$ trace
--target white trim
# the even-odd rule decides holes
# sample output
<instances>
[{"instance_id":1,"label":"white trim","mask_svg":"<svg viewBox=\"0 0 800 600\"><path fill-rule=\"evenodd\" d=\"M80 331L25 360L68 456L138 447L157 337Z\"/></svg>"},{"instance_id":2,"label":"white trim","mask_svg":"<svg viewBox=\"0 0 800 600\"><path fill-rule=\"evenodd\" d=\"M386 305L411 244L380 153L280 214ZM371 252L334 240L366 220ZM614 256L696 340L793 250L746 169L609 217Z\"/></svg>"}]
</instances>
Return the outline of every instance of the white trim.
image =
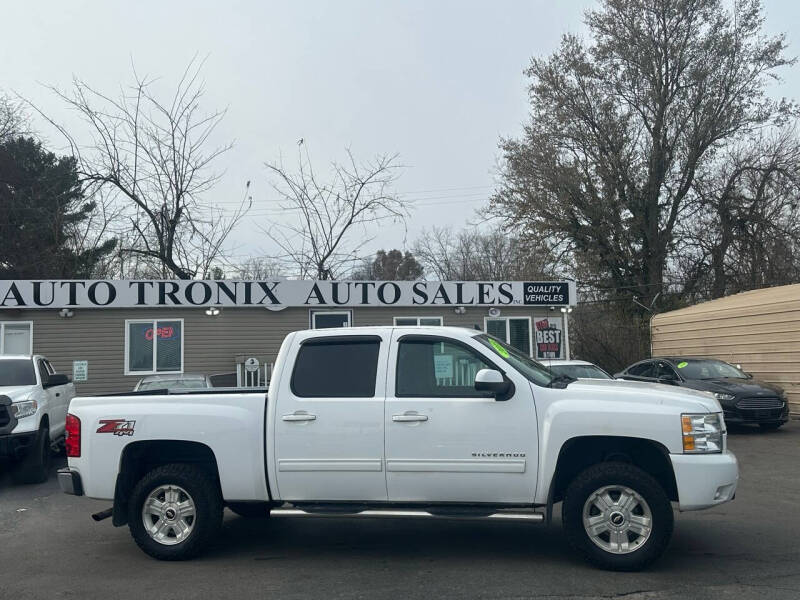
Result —
<instances>
[{"instance_id":1,"label":"white trim","mask_svg":"<svg viewBox=\"0 0 800 600\"><path fill-rule=\"evenodd\" d=\"M382 459L320 459L280 459L278 462L278 470L284 472L332 471L338 471L361 472L365 471L374 472L378 472L383 470Z\"/></svg>"},{"instance_id":2,"label":"white trim","mask_svg":"<svg viewBox=\"0 0 800 600\"><path fill-rule=\"evenodd\" d=\"M0 355L5 354L4 341L5 343L5 325L28 325L29 329L29 349L28 356L33 356L33 321L0 321Z\"/></svg>"},{"instance_id":3,"label":"white trim","mask_svg":"<svg viewBox=\"0 0 800 600\"><path fill-rule=\"evenodd\" d=\"M502 316L496 317L484 316L484 332L488 332L487 322L491 320L494 321L505 321L505 338L503 341L510 344L510 327L509 320L514 319L526 319L528 322L529 344L529 356L533 358L534 357L535 341L532 329L532 316L515 316Z\"/></svg>"},{"instance_id":4,"label":"white trim","mask_svg":"<svg viewBox=\"0 0 800 600\"><path fill-rule=\"evenodd\" d=\"M345 327L353 327L353 310L338 310L316 309L309 309L309 325L310 329L318 329L315 325L315 314L342 315L347 315L347 323Z\"/></svg>"},{"instance_id":5,"label":"white trim","mask_svg":"<svg viewBox=\"0 0 800 600\"><path fill-rule=\"evenodd\" d=\"M397 316L393 317L393 326L399 326L397 322L398 319L415 319L416 321L415 326L420 326L420 319L439 319L439 323L438 326L443 326L443 316ZM402 325L405 326L411 326L409 325Z\"/></svg>"},{"instance_id":6,"label":"white trim","mask_svg":"<svg viewBox=\"0 0 800 600\"><path fill-rule=\"evenodd\" d=\"M143 319L126 319L124 325L124 375L129 376L167 374L183 374L185 365L184 362L185 346L184 342L185 330L183 318L177 318L161 317L163 318ZM136 323L148 323L152 324L154 331L157 327L157 323L167 321L180 322L181 333L180 334L181 353L180 364L180 370L164 371L157 370L157 349L158 345L157 336L154 335L153 343L152 370L148 371L130 370L129 365L129 324Z\"/></svg>"},{"instance_id":7,"label":"white trim","mask_svg":"<svg viewBox=\"0 0 800 600\"><path fill-rule=\"evenodd\" d=\"M390 472L460 472L483 473L524 473L526 469L526 459L475 460L469 459L386 459L386 470Z\"/></svg>"}]
</instances>

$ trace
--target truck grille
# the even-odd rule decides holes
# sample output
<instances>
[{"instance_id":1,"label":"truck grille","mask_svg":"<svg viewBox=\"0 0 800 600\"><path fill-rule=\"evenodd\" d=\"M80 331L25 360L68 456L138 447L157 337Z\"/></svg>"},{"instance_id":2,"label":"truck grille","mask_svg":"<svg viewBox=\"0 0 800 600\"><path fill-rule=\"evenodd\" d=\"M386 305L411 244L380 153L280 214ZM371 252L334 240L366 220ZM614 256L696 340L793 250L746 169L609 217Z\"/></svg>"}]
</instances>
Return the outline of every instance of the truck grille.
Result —
<instances>
[{"instance_id":1,"label":"truck grille","mask_svg":"<svg viewBox=\"0 0 800 600\"><path fill-rule=\"evenodd\" d=\"M8 410L8 407L4 405L0 405L0 429L7 426L10 423L11 417Z\"/></svg>"},{"instance_id":2,"label":"truck grille","mask_svg":"<svg viewBox=\"0 0 800 600\"><path fill-rule=\"evenodd\" d=\"M736 405L737 408L741 410L750 410L755 409L759 410L782 409L784 405L783 399L776 397L751 397L740 400Z\"/></svg>"}]
</instances>

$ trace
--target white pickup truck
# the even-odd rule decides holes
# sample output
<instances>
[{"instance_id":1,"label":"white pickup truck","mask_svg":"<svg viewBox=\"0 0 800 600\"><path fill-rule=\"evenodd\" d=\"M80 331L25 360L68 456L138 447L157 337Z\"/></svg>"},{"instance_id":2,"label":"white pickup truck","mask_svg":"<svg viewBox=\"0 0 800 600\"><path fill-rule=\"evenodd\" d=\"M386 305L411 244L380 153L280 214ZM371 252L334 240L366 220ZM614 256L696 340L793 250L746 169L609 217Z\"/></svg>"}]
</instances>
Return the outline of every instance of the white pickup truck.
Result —
<instances>
[{"instance_id":1,"label":"white pickup truck","mask_svg":"<svg viewBox=\"0 0 800 600\"><path fill-rule=\"evenodd\" d=\"M652 384L557 377L525 354L485 334L473 330L444 327L378 327L300 331L287 336L279 352L268 393L191 393L172 395L129 395L74 398L67 417L67 468L59 472L60 487L68 493L113 501L113 508L93 516L97 519L112 515L114 525L128 524L133 538L145 552L159 559L186 559L199 553L220 529L224 505L243 516L330 515L515 519L530 522L549 521L554 503L562 502L562 523L569 540L590 561L607 569L640 569L663 553L673 530L673 501L680 510L704 509L733 499L738 479L737 460L727 448L725 425L719 403L706 393Z\"/></svg>"},{"instance_id":2,"label":"white pickup truck","mask_svg":"<svg viewBox=\"0 0 800 600\"><path fill-rule=\"evenodd\" d=\"M65 419L68 406L75 393L74 386L66 375L56 373L49 361L43 356L38 355L28 356L0 355L0 459L11 461L13 477L19 483L37 483L45 481L48 476L52 449L63 440L65 432Z\"/></svg>"}]
</instances>

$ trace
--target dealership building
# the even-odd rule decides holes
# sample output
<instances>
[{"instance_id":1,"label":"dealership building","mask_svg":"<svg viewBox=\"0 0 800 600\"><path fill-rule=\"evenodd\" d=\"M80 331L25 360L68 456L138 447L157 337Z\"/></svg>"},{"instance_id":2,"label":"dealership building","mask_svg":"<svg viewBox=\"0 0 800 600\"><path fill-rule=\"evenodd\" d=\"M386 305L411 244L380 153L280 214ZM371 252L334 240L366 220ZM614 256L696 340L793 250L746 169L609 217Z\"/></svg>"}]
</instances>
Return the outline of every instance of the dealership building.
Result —
<instances>
[{"instance_id":1,"label":"dealership building","mask_svg":"<svg viewBox=\"0 0 800 600\"><path fill-rule=\"evenodd\" d=\"M288 333L300 329L351 326L462 326L488 332L536 358L568 358L568 314L577 301L574 281L533 282L339 281L281 280L259 281L173 280L0 280L0 354L41 354L47 356L57 371L73 377L79 394L97 394L130 391L140 378L153 374L200 373L211 376L215 386L266 386L281 343Z\"/></svg>"}]
</instances>

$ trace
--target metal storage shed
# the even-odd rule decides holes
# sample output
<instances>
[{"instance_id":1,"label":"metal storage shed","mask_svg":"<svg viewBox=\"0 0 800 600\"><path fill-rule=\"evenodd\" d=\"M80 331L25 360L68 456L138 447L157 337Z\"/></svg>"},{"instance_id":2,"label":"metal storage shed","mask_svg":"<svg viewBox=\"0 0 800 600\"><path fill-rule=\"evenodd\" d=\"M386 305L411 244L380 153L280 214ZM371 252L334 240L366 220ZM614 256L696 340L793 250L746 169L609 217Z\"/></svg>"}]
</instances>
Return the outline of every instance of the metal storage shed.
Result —
<instances>
[{"instance_id":1,"label":"metal storage shed","mask_svg":"<svg viewBox=\"0 0 800 600\"><path fill-rule=\"evenodd\" d=\"M745 292L654 316L651 322L652 356L682 355L718 358L740 366L757 378L783 387L787 393L791 414L795 417L800 416L800 283Z\"/></svg>"}]
</instances>

